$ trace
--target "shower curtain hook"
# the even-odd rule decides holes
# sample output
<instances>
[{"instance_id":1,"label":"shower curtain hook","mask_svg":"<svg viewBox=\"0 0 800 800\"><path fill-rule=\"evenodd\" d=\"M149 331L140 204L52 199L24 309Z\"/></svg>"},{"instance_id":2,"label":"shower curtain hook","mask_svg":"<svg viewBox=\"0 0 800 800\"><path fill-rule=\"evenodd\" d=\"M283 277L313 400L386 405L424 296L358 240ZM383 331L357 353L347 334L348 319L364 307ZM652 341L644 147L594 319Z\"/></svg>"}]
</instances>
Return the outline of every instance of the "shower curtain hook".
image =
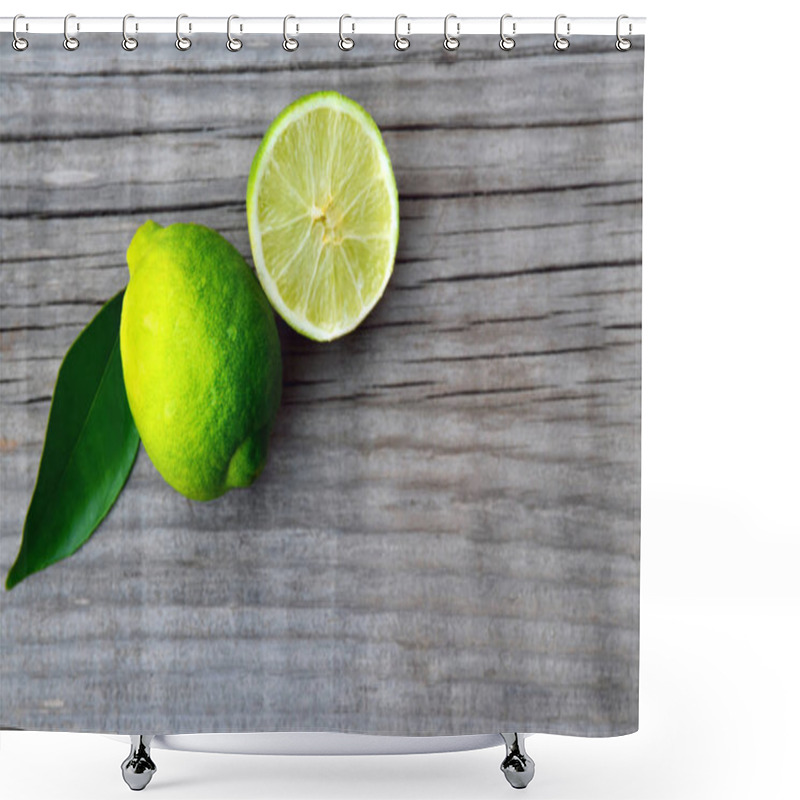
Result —
<instances>
[{"instance_id":1,"label":"shower curtain hook","mask_svg":"<svg viewBox=\"0 0 800 800\"><path fill-rule=\"evenodd\" d=\"M558 28L560 19L566 19L568 15L560 14L555 17L554 28L555 39L554 46L557 51L564 51L569 47L570 43L568 39L560 35ZM567 36L569 36L570 30L570 24L568 21L567 26Z\"/></svg>"},{"instance_id":2,"label":"shower curtain hook","mask_svg":"<svg viewBox=\"0 0 800 800\"><path fill-rule=\"evenodd\" d=\"M26 39L19 36L17 32L17 23L19 19L25 19L24 15L19 14L13 17L12 32L13 36L12 45L15 50L19 52L26 50L30 43Z\"/></svg>"},{"instance_id":3,"label":"shower curtain hook","mask_svg":"<svg viewBox=\"0 0 800 800\"><path fill-rule=\"evenodd\" d=\"M182 35L180 29L181 20L188 18L188 14L179 14L176 19L176 40L175 45L178 50L185 51L191 47L192 43L191 39ZM189 29L191 33L191 23Z\"/></svg>"},{"instance_id":4,"label":"shower curtain hook","mask_svg":"<svg viewBox=\"0 0 800 800\"><path fill-rule=\"evenodd\" d=\"M460 23L457 19L457 15L453 14L447 14L444 20L444 36L443 47L449 51L454 51L459 47L460 43L458 36L460 32ZM450 19L456 19L456 35L452 36L449 34L448 27Z\"/></svg>"},{"instance_id":5,"label":"shower curtain hook","mask_svg":"<svg viewBox=\"0 0 800 800\"><path fill-rule=\"evenodd\" d=\"M615 44L616 49L621 52L629 50L632 46L631 39L623 38L620 31L620 24L622 20L630 18L626 15L621 15L617 18L616 27L616 34L617 40ZM629 22L629 35L630 35L632 28L631 24Z\"/></svg>"},{"instance_id":6,"label":"shower curtain hook","mask_svg":"<svg viewBox=\"0 0 800 800\"><path fill-rule=\"evenodd\" d=\"M80 43L78 39L69 34L68 29L69 20L76 18L76 14L67 14L64 19L64 38L63 47L69 51L74 51L79 47ZM79 30L79 26L76 22L76 31Z\"/></svg>"},{"instance_id":7,"label":"shower curtain hook","mask_svg":"<svg viewBox=\"0 0 800 800\"><path fill-rule=\"evenodd\" d=\"M130 37L127 33L127 23L129 19L135 19L134 15L130 14L126 14L123 18L122 25L122 40L121 45L123 49L129 52L135 50L138 46L138 40L134 37Z\"/></svg>"},{"instance_id":8,"label":"shower curtain hook","mask_svg":"<svg viewBox=\"0 0 800 800\"><path fill-rule=\"evenodd\" d=\"M343 24L346 19L352 20L352 16L345 14L339 18L339 39L338 46L343 51L348 51L353 49L355 43L353 39L344 35L343 30ZM351 23L351 32L354 32L355 28L354 23Z\"/></svg>"},{"instance_id":9,"label":"shower curtain hook","mask_svg":"<svg viewBox=\"0 0 800 800\"><path fill-rule=\"evenodd\" d=\"M508 51L514 48L516 43L513 37L516 33L516 23L512 21L512 35L506 34L504 30L505 21L512 18L512 14L503 14L500 19L500 40L499 45L502 50Z\"/></svg>"},{"instance_id":10,"label":"shower curtain hook","mask_svg":"<svg viewBox=\"0 0 800 800\"><path fill-rule=\"evenodd\" d=\"M284 40L282 44L284 50L288 52L294 52L299 46L299 41L295 38L290 37L288 34L288 24L289 20L297 19L291 15L284 16L283 33Z\"/></svg>"},{"instance_id":11,"label":"shower curtain hook","mask_svg":"<svg viewBox=\"0 0 800 800\"><path fill-rule=\"evenodd\" d=\"M395 36L394 47L399 51L407 50L410 46L410 41L408 38L400 36L399 31L399 21L402 19L407 19L406 15L402 14L395 17ZM407 34L410 35L410 24L407 22Z\"/></svg>"},{"instance_id":12,"label":"shower curtain hook","mask_svg":"<svg viewBox=\"0 0 800 800\"><path fill-rule=\"evenodd\" d=\"M231 52L237 52L242 48L243 44L242 40L232 36L231 29L231 22L235 19L239 19L238 15L229 15L227 22L227 38L226 47Z\"/></svg>"}]
</instances>

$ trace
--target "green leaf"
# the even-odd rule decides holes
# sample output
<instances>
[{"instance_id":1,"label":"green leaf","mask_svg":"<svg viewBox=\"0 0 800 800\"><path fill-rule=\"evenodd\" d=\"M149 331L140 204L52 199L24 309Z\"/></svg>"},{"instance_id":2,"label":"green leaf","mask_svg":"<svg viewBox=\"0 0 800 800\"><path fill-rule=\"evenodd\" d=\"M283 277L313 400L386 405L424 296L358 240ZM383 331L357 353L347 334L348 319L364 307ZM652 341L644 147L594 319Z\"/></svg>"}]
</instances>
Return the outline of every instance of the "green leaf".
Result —
<instances>
[{"instance_id":1,"label":"green leaf","mask_svg":"<svg viewBox=\"0 0 800 800\"><path fill-rule=\"evenodd\" d=\"M10 589L27 577L71 555L86 542L108 512L122 489L132 468L138 450L139 438L129 407L123 379L119 342L120 316L124 291L120 292L105 305L74 342L62 362L55 386L38 477L26 518L20 552L6 579L6 589Z\"/></svg>"}]
</instances>

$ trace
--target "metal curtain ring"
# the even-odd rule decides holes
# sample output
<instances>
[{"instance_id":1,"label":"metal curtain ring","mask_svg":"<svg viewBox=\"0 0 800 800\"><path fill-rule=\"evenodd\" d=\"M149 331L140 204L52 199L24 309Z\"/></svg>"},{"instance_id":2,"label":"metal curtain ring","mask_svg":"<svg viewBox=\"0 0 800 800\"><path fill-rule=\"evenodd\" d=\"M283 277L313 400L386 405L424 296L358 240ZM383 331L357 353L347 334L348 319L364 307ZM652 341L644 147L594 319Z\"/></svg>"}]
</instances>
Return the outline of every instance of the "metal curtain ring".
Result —
<instances>
[{"instance_id":1,"label":"metal curtain ring","mask_svg":"<svg viewBox=\"0 0 800 800\"><path fill-rule=\"evenodd\" d=\"M512 35L510 36L505 33L504 27L506 19L512 19L512 14L503 14L500 19L500 38L499 45L502 50L508 51L514 48L516 43L513 37L516 33L516 23L512 21Z\"/></svg>"},{"instance_id":2,"label":"metal curtain ring","mask_svg":"<svg viewBox=\"0 0 800 800\"><path fill-rule=\"evenodd\" d=\"M564 51L569 47L570 43L568 39L560 35L558 28L560 19L565 19L568 17L564 14L560 14L555 17L554 28L554 36L555 34L554 46L557 51ZM568 21L567 26L567 37L570 32L570 24Z\"/></svg>"},{"instance_id":3,"label":"metal curtain ring","mask_svg":"<svg viewBox=\"0 0 800 800\"><path fill-rule=\"evenodd\" d=\"M231 52L237 52L242 48L243 44L242 40L232 36L231 29L231 22L235 19L239 19L238 15L232 15L228 17L227 24L227 38L226 47Z\"/></svg>"},{"instance_id":4,"label":"metal curtain ring","mask_svg":"<svg viewBox=\"0 0 800 800\"><path fill-rule=\"evenodd\" d=\"M19 14L13 17L12 32L13 36L12 45L15 50L19 52L26 50L30 43L26 39L19 36L17 32L17 23L19 19L25 19L24 15Z\"/></svg>"},{"instance_id":5,"label":"metal curtain ring","mask_svg":"<svg viewBox=\"0 0 800 800\"><path fill-rule=\"evenodd\" d=\"M188 14L179 14L176 19L176 40L175 45L178 50L185 51L189 49L192 44L191 39L182 35L180 29L181 20L188 18ZM189 29L191 32L191 24Z\"/></svg>"},{"instance_id":6,"label":"metal curtain ring","mask_svg":"<svg viewBox=\"0 0 800 800\"><path fill-rule=\"evenodd\" d=\"M345 14L339 18L339 39L338 46L343 51L348 51L352 49L355 43L353 39L344 35L343 30L343 24L346 19L352 19L351 15ZM354 31L354 24L351 23L351 31Z\"/></svg>"},{"instance_id":7,"label":"metal curtain ring","mask_svg":"<svg viewBox=\"0 0 800 800\"><path fill-rule=\"evenodd\" d=\"M630 39L623 38L620 31L620 24L622 20L630 18L626 15L621 15L617 18L616 27L616 34L617 40L615 44L616 49L621 52L629 50L632 45ZM631 31L631 26L629 22L629 36Z\"/></svg>"},{"instance_id":8,"label":"metal curtain ring","mask_svg":"<svg viewBox=\"0 0 800 800\"><path fill-rule=\"evenodd\" d=\"M74 51L79 47L80 43L78 39L69 34L68 29L69 20L75 18L76 14L67 14L64 19L64 38L63 47L69 51ZM76 24L76 30L80 30L79 29Z\"/></svg>"},{"instance_id":9,"label":"metal curtain ring","mask_svg":"<svg viewBox=\"0 0 800 800\"><path fill-rule=\"evenodd\" d=\"M410 41L407 37L402 37L399 32L399 23L401 19L407 19L406 15L401 14L395 17L395 36L394 47L399 51L407 50L410 46ZM407 22L407 32L410 36L410 24Z\"/></svg>"},{"instance_id":10,"label":"metal curtain ring","mask_svg":"<svg viewBox=\"0 0 800 800\"><path fill-rule=\"evenodd\" d=\"M130 37L127 33L127 21L134 18L134 15L130 14L126 14L123 18L122 25L122 40L121 45L123 49L129 52L135 50L138 46L138 40L134 37Z\"/></svg>"},{"instance_id":11,"label":"metal curtain ring","mask_svg":"<svg viewBox=\"0 0 800 800\"><path fill-rule=\"evenodd\" d=\"M456 36L451 36L449 33L449 21L458 17L454 14L447 14L444 20L444 34L443 47L449 51L454 51L459 47L460 43L458 36L460 29L460 22L456 21Z\"/></svg>"},{"instance_id":12,"label":"metal curtain ring","mask_svg":"<svg viewBox=\"0 0 800 800\"><path fill-rule=\"evenodd\" d=\"M288 22L295 19L295 17L291 15L287 15L284 19L283 28L283 34L284 40L282 44L284 50L291 52L295 51L299 46L299 41L295 38L290 37L288 34Z\"/></svg>"}]
</instances>

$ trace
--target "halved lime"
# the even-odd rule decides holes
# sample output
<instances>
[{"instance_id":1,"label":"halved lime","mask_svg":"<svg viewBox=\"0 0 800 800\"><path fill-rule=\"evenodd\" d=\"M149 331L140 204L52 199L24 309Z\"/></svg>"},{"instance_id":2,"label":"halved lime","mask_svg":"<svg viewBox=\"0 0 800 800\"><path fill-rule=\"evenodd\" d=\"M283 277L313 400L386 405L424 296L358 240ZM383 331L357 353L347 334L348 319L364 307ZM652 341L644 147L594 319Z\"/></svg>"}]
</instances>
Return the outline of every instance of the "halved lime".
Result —
<instances>
[{"instance_id":1,"label":"halved lime","mask_svg":"<svg viewBox=\"0 0 800 800\"><path fill-rule=\"evenodd\" d=\"M268 129L252 163L247 190L247 211L250 242L258 277L274 309L297 331L317 341L330 341L355 329L381 298L392 272L397 246L399 226L398 196L390 159L377 125L366 111L354 101L336 92L326 91L304 96L285 108Z\"/></svg>"}]
</instances>

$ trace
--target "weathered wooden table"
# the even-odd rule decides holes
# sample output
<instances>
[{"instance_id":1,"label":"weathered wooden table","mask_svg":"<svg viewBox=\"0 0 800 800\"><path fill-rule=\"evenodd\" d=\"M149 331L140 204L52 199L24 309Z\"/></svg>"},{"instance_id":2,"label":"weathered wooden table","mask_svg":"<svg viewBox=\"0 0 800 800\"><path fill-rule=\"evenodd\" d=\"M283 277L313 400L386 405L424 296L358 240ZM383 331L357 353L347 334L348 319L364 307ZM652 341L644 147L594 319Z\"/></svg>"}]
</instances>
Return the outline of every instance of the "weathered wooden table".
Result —
<instances>
[{"instance_id":1,"label":"weathered wooden table","mask_svg":"<svg viewBox=\"0 0 800 800\"><path fill-rule=\"evenodd\" d=\"M401 236L394 276L381 303L356 333L327 346L306 341L280 323L285 365L284 397L266 470L254 486L205 505L188 501L166 486L142 450L128 485L95 536L75 556L0 594L0 725L41 729L140 732L334 730L398 734L447 734L531 730L597 735L628 732L637 726L641 349L641 157L643 50L620 54L607 39L574 40L569 52L556 54L548 37L531 37L504 54L493 37L470 37L454 55L422 37L402 54L385 38L360 37L353 52L341 53L329 37L305 37L297 53L287 54L269 37L253 37L237 55L206 39L180 54L169 37L155 37L126 54L115 36L94 35L70 54L53 38L22 53L0 47L2 240L0 388L2 512L0 567L4 576L14 559L36 474L56 372L68 346L105 300L126 284L125 248L142 221L194 221L218 229L249 257L244 193L250 162L268 124L284 106L306 92L335 88L363 104L383 131L401 191Z\"/></svg>"}]
</instances>

